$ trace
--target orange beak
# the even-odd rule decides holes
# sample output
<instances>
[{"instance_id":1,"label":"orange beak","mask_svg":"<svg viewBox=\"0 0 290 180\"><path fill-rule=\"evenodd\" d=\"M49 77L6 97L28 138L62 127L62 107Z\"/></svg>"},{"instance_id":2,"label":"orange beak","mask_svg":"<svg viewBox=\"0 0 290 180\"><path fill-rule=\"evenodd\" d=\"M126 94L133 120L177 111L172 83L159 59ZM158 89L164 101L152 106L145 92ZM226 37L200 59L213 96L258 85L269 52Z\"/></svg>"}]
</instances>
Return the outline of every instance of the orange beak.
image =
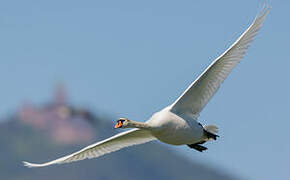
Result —
<instances>
[{"instance_id":1,"label":"orange beak","mask_svg":"<svg viewBox=\"0 0 290 180\"><path fill-rule=\"evenodd\" d=\"M118 128L122 127L122 122L121 121L117 121L117 124L113 127Z\"/></svg>"}]
</instances>

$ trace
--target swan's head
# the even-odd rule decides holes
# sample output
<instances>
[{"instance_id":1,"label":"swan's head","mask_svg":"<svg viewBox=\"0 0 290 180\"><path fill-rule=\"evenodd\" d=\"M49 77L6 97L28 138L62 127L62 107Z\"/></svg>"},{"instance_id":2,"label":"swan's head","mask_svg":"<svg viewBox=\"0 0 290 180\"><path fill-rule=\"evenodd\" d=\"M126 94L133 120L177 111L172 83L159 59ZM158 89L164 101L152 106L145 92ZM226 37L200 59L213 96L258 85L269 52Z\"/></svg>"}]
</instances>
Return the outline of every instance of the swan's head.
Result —
<instances>
[{"instance_id":1,"label":"swan's head","mask_svg":"<svg viewBox=\"0 0 290 180\"><path fill-rule=\"evenodd\" d=\"M115 128L127 128L130 122L131 121L127 118L120 118L117 120L117 124L116 122Z\"/></svg>"}]
</instances>

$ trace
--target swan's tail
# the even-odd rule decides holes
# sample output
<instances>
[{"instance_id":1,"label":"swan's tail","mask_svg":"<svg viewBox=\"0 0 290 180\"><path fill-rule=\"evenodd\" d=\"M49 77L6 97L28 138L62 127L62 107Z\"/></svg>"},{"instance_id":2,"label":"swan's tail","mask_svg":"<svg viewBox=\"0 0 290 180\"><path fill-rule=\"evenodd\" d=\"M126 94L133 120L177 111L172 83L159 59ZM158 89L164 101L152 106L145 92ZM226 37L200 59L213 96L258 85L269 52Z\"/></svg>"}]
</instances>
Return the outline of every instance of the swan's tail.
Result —
<instances>
[{"instance_id":1,"label":"swan's tail","mask_svg":"<svg viewBox=\"0 0 290 180\"><path fill-rule=\"evenodd\" d=\"M209 140L215 140L218 139L216 138L220 136L217 135L218 131L218 127L214 125L208 125L204 126L204 129L205 135L208 141Z\"/></svg>"}]
</instances>

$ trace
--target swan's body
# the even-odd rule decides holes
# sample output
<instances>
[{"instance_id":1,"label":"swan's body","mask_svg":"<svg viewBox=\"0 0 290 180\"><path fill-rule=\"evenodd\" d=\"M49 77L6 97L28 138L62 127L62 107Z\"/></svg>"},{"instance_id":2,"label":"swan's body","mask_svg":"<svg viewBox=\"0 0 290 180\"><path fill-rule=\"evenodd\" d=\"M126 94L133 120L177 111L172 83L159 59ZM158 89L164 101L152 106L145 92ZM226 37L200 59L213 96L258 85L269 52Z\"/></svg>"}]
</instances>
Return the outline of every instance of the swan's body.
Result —
<instances>
[{"instance_id":1,"label":"swan's body","mask_svg":"<svg viewBox=\"0 0 290 180\"><path fill-rule=\"evenodd\" d=\"M24 162L25 165L29 167L41 167L56 164L68 163L88 158L95 158L114 151L130 146L145 143L157 139L165 143L175 145L186 145L199 151L207 150L207 148L201 145L209 140L216 139L217 127L213 125L203 126L197 122L197 118L204 107L215 93L231 71L240 61L244 55L248 47L259 30L269 11L269 8L265 8L244 33L237 39L235 43L220 56L210 64L210 65L186 90L173 104L156 113L147 121L145 123L133 121L123 118L119 120L115 127L118 128L133 128L135 129L120 133L114 136L86 147L79 151L64 157L42 164L35 164Z\"/></svg>"},{"instance_id":2,"label":"swan's body","mask_svg":"<svg viewBox=\"0 0 290 180\"><path fill-rule=\"evenodd\" d=\"M181 117L170 111L170 107L165 108L159 112L155 113L146 123L153 127L151 131L154 137L163 142L169 144L176 145L193 144L199 142L203 140L203 128L198 122L194 120L188 119L187 120Z\"/></svg>"}]
</instances>

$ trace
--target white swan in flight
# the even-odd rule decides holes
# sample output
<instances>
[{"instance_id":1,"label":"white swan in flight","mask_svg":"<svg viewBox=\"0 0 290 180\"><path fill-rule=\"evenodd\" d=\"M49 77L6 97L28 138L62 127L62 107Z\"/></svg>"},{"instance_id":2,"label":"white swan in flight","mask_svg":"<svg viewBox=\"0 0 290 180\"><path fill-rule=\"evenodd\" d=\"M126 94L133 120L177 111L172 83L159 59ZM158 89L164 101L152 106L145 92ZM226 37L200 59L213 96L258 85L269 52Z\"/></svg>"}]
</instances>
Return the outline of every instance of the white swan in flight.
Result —
<instances>
[{"instance_id":1,"label":"white swan in flight","mask_svg":"<svg viewBox=\"0 0 290 180\"><path fill-rule=\"evenodd\" d=\"M88 158L96 158L111 152L113 152L129 146L145 143L157 139L165 143L175 145L188 145L189 147L201 152L207 149L202 144L210 140L216 140L217 136L218 128L213 125L203 126L197 122L197 118L204 107L219 88L222 83L233 69L241 60L250 44L260 28L270 9L269 7L265 7L257 16L253 22L239 38L221 55L209 65L206 69L185 91L173 104L156 113L146 122L138 122L130 120L126 118L120 118L114 128L135 128L128 131L120 133L107 139L88 146L79 151L52 161L41 164L38 164L23 162L25 166L32 167L42 167L57 164L68 163L81 160Z\"/></svg>"}]
</instances>

